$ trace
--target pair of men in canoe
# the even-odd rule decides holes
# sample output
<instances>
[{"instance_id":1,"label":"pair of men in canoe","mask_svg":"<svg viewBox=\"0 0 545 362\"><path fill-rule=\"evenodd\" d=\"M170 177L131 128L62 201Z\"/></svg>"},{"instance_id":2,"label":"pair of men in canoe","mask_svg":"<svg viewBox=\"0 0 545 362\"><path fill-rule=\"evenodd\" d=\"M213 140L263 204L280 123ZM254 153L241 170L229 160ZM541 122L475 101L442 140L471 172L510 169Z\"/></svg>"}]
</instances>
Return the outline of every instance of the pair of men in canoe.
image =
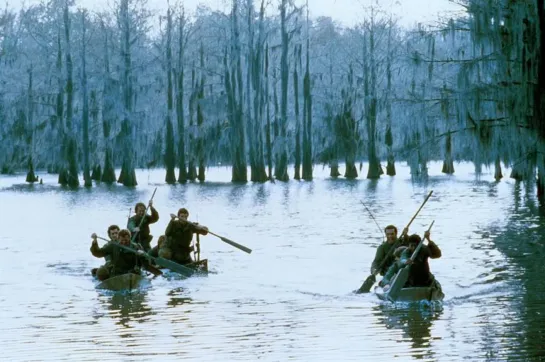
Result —
<instances>
[{"instance_id":1,"label":"pair of men in canoe","mask_svg":"<svg viewBox=\"0 0 545 362\"><path fill-rule=\"evenodd\" d=\"M386 241L378 247L376 254L371 267L371 274L379 273L385 277L378 284L385 290L389 289L390 282L400 269L407 265L411 265L409 276L406 287L412 286L413 287L430 286L435 280L433 275L430 271L428 260L430 258L435 259L441 257L441 251L437 245L430 239L430 231L425 231L424 238L428 240L428 245L423 245L418 253L412 261L411 256L422 239L419 235L415 234L408 236L408 228L404 229L401 236L398 239L397 232L397 228L392 225L388 225L385 229Z\"/></svg>"},{"instance_id":2,"label":"pair of men in canoe","mask_svg":"<svg viewBox=\"0 0 545 362\"><path fill-rule=\"evenodd\" d=\"M207 235L209 228L188 221L189 211L185 208L179 208L177 215L170 214L171 219L163 235L159 238L157 246L152 248L151 245L150 225L159 220L159 215L157 211L153 206L152 199L149 203L151 215L146 214L146 206L142 203L137 203L135 207L136 214L130 218L127 227L136 238L135 241L142 246L146 252L151 252L151 256L159 256L176 262L180 264L188 264L192 262L190 253L193 249L191 245L193 234Z\"/></svg>"},{"instance_id":3,"label":"pair of men in canoe","mask_svg":"<svg viewBox=\"0 0 545 362\"><path fill-rule=\"evenodd\" d=\"M92 235L93 240L90 252L96 257L105 257L107 263L96 270L96 275L99 280L104 280L110 277L139 270L139 266L148 267L148 261L145 257L145 253L155 257L159 256L176 262L180 264L187 264L192 262L190 254L192 250L191 244L193 233L204 235L208 234L208 228L188 221L189 211L184 208L178 209L178 216L171 214L171 219L164 234L159 238L158 245L151 249L151 237L149 225L159 220L159 214L153 206L152 199L149 203L151 215L147 214L145 204L137 203L135 207L135 215L128 219L127 229L119 230L118 225L113 225L108 228L108 234L111 241L99 249L96 234ZM116 242L138 251L136 253L116 247Z\"/></svg>"}]
</instances>

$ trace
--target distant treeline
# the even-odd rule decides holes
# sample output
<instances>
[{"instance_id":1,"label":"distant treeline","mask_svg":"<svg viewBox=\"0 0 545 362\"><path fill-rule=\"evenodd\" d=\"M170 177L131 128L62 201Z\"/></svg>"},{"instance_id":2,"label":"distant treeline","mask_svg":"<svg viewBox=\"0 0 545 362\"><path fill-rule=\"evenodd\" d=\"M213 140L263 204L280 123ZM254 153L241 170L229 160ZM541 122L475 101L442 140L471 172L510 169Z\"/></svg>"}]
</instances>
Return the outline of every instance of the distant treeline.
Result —
<instances>
[{"instance_id":1,"label":"distant treeline","mask_svg":"<svg viewBox=\"0 0 545 362\"><path fill-rule=\"evenodd\" d=\"M27 169L29 182L35 182L34 168L42 168L59 175L59 183L78 187L82 171L84 185L91 186L93 180L136 186L135 168L166 168L165 182L205 181L207 166L231 164L233 182L301 179L312 180L314 164L327 164L333 177L341 176L339 162L344 163L344 177L357 178L361 160L369 161L366 178L378 178L383 174L396 175L395 161L408 161L414 177L426 177L429 160L442 160L444 173L454 173L454 160L472 160L478 173L483 165L495 165L497 179L501 178L501 162L513 167L513 178L534 180L535 174L543 181L545 127L542 115L545 110L545 66L541 52L545 47L545 14L541 4L503 0L492 6L485 0L461 0L468 12L451 19L439 19L435 27L400 28L393 16L377 6L365 9L366 17L354 28L343 27L326 17L310 19L306 6L296 7L291 1L233 0L228 15L202 7L188 15L180 4L174 4L163 14L152 14L141 0L118 0L113 11L93 13L77 7L75 1L53 0L26 8L17 13L7 8L0 16L0 167L2 174ZM273 17L268 7L279 9Z\"/></svg>"}]
</instances>

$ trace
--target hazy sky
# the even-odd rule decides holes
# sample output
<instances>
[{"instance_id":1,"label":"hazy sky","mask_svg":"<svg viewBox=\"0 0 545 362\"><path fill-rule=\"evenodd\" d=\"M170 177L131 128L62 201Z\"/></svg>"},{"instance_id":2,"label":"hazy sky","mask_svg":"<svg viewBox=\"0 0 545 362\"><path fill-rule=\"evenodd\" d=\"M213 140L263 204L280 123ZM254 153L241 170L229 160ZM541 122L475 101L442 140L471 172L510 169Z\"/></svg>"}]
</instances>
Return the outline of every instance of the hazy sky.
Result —
<instances>
[{"instance_id":1,"label":"hazy sky","mask_svg":"<svg viewBox=\"0 0 545 362\"><path fill-rule=\"evenodd\" d=\"M329 16L345 25L351 26L361 20L364 6L368 6L372 3L379 3L384 9L392 9L392 12L400 16L400 22L404 25L412 25L418 22L422 22L427 23L437 18L438 14L453 11L459 11L460 7L453 4L446 0L308 0L311 16ZM205 4L214 9L224 10L229 8L230 0L184 0L185 7L189 11L193 11L199 3ZM113 0L76 0L76 4L90 9L100 9L108 6L108 4L113 4ZM10 7L20 8L24 4L28 5L38 3L40 0L8 0ZM149 8L160 10L166 9L167 4L167 0L148 0ZM304 4L305 0L296 0L296 4ZM272 0L273 5L279 0ZM172 4L176 0L171 0Z\"/></svg>"}]
</instances>

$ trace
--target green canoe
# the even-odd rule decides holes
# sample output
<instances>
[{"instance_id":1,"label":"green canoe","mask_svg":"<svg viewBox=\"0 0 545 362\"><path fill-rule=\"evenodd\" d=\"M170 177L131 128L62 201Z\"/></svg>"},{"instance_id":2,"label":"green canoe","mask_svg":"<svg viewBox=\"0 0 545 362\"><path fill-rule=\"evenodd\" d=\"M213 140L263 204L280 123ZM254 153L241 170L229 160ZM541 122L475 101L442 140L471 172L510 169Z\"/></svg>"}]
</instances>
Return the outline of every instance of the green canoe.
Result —
<instances>
[{"instance_id":1,"label":"green canoe","mask_svg":"<svg viewBox=\"0 0 545 362\"><path fill-rule=\"evenodd\" d=\"M393 298L388 292L384 292L380 287L375 287L375 293L380 299L389 301L394 302L408 302L431 301L439 301L443 300L444 296L441 286L438 281L434 281L430 287L409 287L400 289L395 298Z\"/></svg>"},{"instance_id":2,"label":"green canoe","mask_svg":"<svg viewBox=\"0 0 545 362\"><path fill-rule=\"evenodd\" d=\"M107 279L99 283L96 287L98 289L105 289L113 291L118 291L125 290L129 291L142 288L150 285L151 283L149 279L139 274L129 273L116 276Z\"/></svg>"}]
</instances>

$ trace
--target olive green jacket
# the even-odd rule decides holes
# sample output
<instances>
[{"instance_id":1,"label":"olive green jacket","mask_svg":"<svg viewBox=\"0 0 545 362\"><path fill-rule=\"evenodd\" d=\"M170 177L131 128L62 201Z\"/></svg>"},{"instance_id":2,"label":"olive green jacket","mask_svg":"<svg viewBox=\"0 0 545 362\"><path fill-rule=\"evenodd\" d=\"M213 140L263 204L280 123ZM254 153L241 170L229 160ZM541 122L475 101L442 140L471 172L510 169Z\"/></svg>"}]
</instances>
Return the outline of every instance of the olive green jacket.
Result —
<instances>
[{"instance_id":1,"label":"olive green jacket","mask_svg":"<svg viewBox=\"0 0 545 362\"><path fill-rule=\"evenodd\" d=\"M90 249L93 256L100 258L109 256L111 259L109 265L110 271L110 275L114 276L131 272L137 269L142 261L137 255L128 251L119 248L116 243L110 242L99 248L98 244L93 243ZM130 246L135 247L135 244Z\"/></svg>"}]
</instances>

